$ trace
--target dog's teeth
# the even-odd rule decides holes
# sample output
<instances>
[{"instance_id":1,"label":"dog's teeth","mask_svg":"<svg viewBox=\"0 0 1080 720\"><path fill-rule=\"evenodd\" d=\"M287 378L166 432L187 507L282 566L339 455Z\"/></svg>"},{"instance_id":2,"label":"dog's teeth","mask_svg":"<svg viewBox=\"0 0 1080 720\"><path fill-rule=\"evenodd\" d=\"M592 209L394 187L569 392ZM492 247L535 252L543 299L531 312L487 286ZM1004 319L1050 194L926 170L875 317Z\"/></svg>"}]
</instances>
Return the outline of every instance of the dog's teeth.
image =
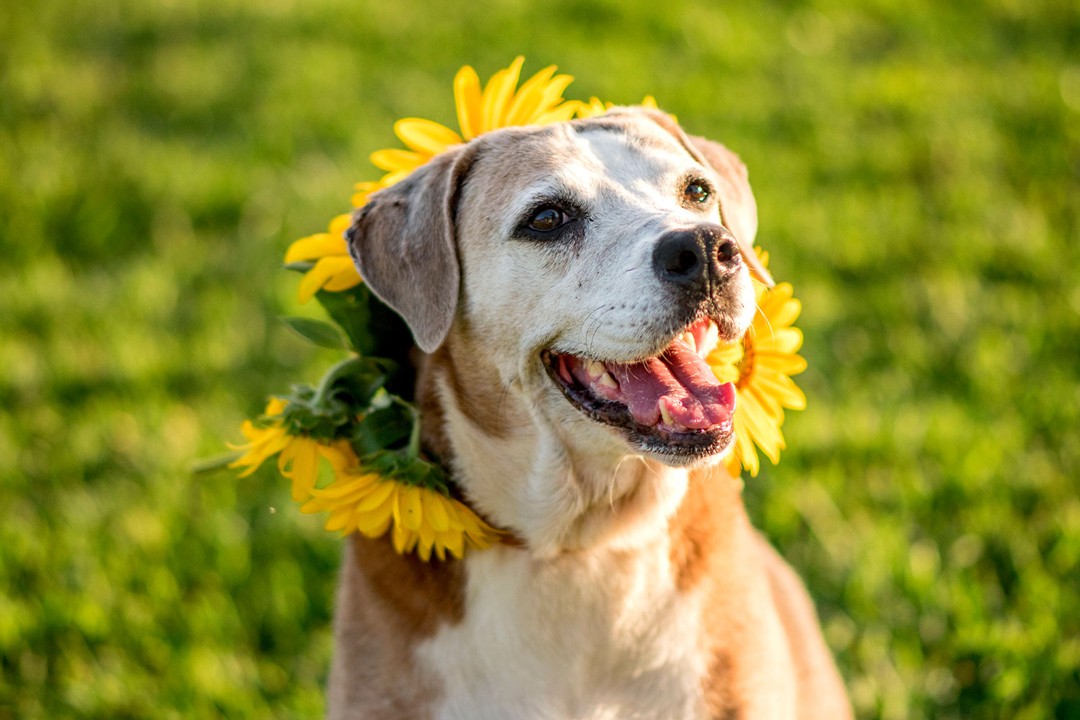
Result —
<instances>
[{"instance_id":1,"label":"dog's teeth","mask_svg":"<svg viewBox=\"0 0 1080 720\"><path fill-rule=\"evenodd\" d=\"M715 348L718 343L719 337L719 329L715 322L710 321L706 326L704 338L698 352L702 357L706 357Z\"/></svg>"},{"instance_id":2,"label":"dog's teeth","mask_svg":"<svg viewBox=\"0 0 1080 720\"><path fill-rule=\"evenodd\" d=\"M567 384L573 384L574 379L568 366L565 357L559 357L557 370L560 376Z\"/></svg>"},{"instance_id":3,"label":"dog's teeth","mask_svg":"<svg viewBox=\"0 0 1080 720\"><path fill-rule=\"evenodd\" d=\"M697 345L696 340L692 332L686 331L681 337L682 342L687 345L692 352L697 352Z\"/></svg>"},{"instance_id":4,"label":"dog's teeth","mask_svg":"<svg viewBox=\"0 0 1080 720\"><path fill-rule=\"evenodd\" d=\"M610 374L605 369L596 382L599 386L613 390L618 390L618 384Z\"/></svg>"},{"instance_id":5,"label":"dog's teeth","mask_svg":"<svg viewBox=\"0 0 1080 720\"><path fill-rule=\"evenodd\" d=\"M591 380L596 381L602 376L606 374L606 369L603 364L591 359L585 367L587 373Z\"/></svg>"},{"instance_id":6,"label":"dog's teeth","mask_svg":"<svg viewBox=\"0 0 1080 720\"><path fill-rule=\"evenodd\" d=\"M666 425L674 427L676 424L663 398L658 403L658 407L663 421Z\"/></svg>"}]
</instances>

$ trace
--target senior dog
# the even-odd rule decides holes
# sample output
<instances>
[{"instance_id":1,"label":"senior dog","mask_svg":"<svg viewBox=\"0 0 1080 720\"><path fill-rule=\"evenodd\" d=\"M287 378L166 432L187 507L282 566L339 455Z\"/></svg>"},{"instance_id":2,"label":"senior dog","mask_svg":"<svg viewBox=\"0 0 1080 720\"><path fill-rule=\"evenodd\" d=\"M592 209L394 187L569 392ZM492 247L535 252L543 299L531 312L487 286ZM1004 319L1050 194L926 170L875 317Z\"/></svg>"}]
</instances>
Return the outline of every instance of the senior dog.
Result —
<instances>
[{"instance_id":1,"label":"senior dog","mask_svg":"<svg viewBox=\"0 0 1080 720\"><path fill-rule=\"evenodd\" d=\"M461 499L507 535L504 543L444 564L396 554L388 540L352 536L346 547L335 621L336 650L329 683L330 718L590 719L611 718L848 718L852 713L808 596L797 576L747 522L738 484L715 461L732 443L733 387L717 381L702 358L717 341L743 335L756 311L750 273L772 282L751 249L758 218L743 164L721 144L688 136L664 113L638 108L550 126L496 130L441 155L358 210L347 236L352 255L368 287L407 322L418 347L416 397L421 410L424 451L448 469Z\"/></svg>"}]
</instances>

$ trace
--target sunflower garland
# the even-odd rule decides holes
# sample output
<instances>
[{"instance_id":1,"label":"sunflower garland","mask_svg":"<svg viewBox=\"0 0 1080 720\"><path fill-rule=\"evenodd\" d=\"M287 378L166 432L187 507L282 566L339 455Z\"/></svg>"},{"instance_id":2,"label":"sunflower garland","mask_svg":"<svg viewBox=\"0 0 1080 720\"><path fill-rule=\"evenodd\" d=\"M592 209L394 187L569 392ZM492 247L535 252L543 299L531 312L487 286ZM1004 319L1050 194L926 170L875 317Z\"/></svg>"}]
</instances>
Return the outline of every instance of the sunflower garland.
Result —
<instances>
[{"instance_id":1,"label":"sunflower garland","mask_svg":"<svg viewBox=\"0 0 1080 720\"><path fill-rule=\"evenodd\" d=\"M291 482L291 495L304 513L328 513L325 529L375 538L389 533L397 553L415 553L421 560L462 558L466 550L483 550L506 537L456 497L456 489L442 468L424 458L420 449L419 414L408 398L411 381L400 372L411 341L408 330L396 316L367 291L349 255L344 235L351 221L348 213L331 219L327 231L298 239L285 252L285 268L304 273L297 291L301 304L317 298L333 323L301 318L282 319L295 331L316 345L350 351L348 357L327 371L317 387L298 385L288 395L271 397L257 421L245 420L240 429L247 442L229 446L236 452L227 463L245 477L276 455L278 472ZM510 126L542 125L601 115L613 106L594 97L586 103L562 98L573 78L549 66L519 84L524 58L520 57L493 75L483 87L474 68L463 66L452 81L459 130L420 117L397 120L393 131L406 148L386 148L373 153L370 161L385 174L379 180L356 183L351 205L361 208L374 192L398 182L442 152L491 131ZM804 409L806 397L790 378L806 368L805 360L797 354L803 335L793 324L802 308L788 283L770 289L756 283L758 312L751 327L740 341L716 347L706 359L720 380L736 384L735 445L723 460L734 476L744 468L756 477L760 468L758 448L775 464L784 445L781 429L785 409ZM657 102L648 95L641 104L655 108ZM757 251L767 265L768 255Z\"/></svg>"}]
</instances>

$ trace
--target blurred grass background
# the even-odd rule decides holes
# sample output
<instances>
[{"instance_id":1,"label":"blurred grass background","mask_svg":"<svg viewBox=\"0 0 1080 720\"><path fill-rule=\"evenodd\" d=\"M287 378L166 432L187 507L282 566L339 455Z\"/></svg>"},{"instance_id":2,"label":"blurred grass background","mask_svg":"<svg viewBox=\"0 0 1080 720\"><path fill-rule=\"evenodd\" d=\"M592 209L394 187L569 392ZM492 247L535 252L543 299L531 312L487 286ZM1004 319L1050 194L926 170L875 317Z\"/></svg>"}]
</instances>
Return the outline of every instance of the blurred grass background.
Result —
<instances>
[{"instance_id":1,"label":"blurred grass background","mask_svg":"<svg viewBox=\"0 0 1080 720\"><path fill-rule=\"evenodd\" d=\"M334 357L308 348L275 319L297 309L294 276L277 269L285 247L347 207L353 181L378 177L367 154L393 144L392 120L414 114L454 124L451 77L466 62L486 77L523 52L528 74L551 62L577 77L566 96L635 102L650 92L691 131L726 141L748 164L761 209L760 241L804 303L807 412L789 415L785 458L746 484L750 513L806 579L861 718L1080 718L1080 88L1080 13L1073 1L958 3L888 0L730 4L596 0L390 3L367 0L217 0L213 1L7 3L0 17L0 589L0 718L318 717L331 645L328 628L340 542L290 505L286 484L268 470L247 478L190 475L192 460L219 452L270 393L318 376Z\"/></svg>"}]
</instances>

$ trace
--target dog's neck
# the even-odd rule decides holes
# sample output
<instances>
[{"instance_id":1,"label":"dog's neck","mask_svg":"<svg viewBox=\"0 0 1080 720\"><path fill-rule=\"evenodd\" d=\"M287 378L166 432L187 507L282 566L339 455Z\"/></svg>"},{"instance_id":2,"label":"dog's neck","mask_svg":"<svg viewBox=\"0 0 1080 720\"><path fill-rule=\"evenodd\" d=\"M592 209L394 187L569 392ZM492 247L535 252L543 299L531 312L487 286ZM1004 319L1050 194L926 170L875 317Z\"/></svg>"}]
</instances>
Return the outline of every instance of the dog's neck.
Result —
<instances>
[{"instance_id":1,"label":"dog's neck","mask_svg":"<svg viewBox=\"0 0 1080 720\"><path fill-rule=\"evenodd\" d=\"M641 462L579 457L538 427L510 391L483 381L485 369L459 362L450 345L420 362L416 399L421 411L424 447L448 466L472 508L521 539L521 546L469 551L463 561L424 562L414 555L397 555L387 539L355 538L348 553L340 600L343 618L362 617L365 623L339 623L337 686L346 695L352 685L341 678L349 662L367 651L370 632L389 639L377 666L387 668L387 683L409 686L407 709L395 716L422 716L414 705L421 687L448 716L486 718L493 708L536 706L543 716L600 717L585 711L597 707L597 692L610 692L643 717L699 717L701 704L718 717L729 711L741 671L732 648L743 647L746 629L763 624L763 578L754 576L756 563L742 561L757 551L737 484L722 471L690 472ZM598 480L609 482L609 492L585 491L580 485Z\"/></svg>"},{"instance_id":2,"label":"dog's neck","mask_svg":"<svg viewBox=\"0 0 1080 720\"><path fill-rule=\"evenodd\" d=\"M655 543L667 535L690 482L690 472L612 449L582 452L566 441L565 429L555 428L529 408L516 387L503 387L491 381L497 375L467 339L454 335L434 354L420 359L417 388L425 448L447 466L463 492L465 501L491 523L507 531L537 557L555 557L564 552L606 546L616 549L629 549ZM736 489L730 500L741 510L741 498ZM737 485L726 478L729 488Z\"/></svg>"}]
</instances>

